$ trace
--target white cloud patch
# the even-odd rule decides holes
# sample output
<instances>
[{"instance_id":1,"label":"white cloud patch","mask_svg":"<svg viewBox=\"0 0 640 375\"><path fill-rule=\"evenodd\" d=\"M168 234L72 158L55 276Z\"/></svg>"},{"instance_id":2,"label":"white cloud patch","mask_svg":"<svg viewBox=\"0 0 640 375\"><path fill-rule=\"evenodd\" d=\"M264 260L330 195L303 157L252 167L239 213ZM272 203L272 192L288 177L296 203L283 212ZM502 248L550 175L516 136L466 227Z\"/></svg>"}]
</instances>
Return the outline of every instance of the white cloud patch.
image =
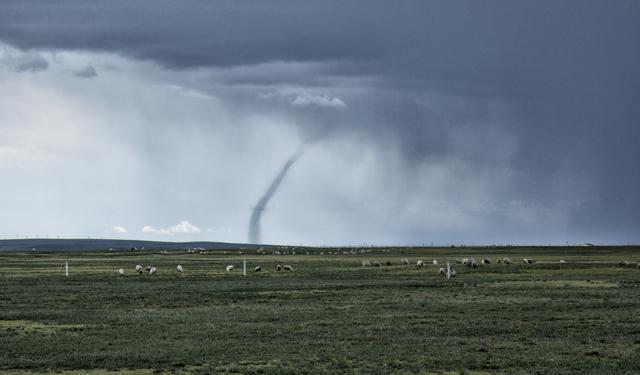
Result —
<instances>
[{"instance_id":1,"label":"white cloud patch","mask_svg":"<svg viewBox=\"0 0 640 375\"><path fill-rule=\"evenodd\" d=\"M337 97L333 97L326 95L304 94L303 95L299 95L290 103L293 105L305 106L314 105L324 107L346 107L346 105L341 99Z\"/></svg>"},{"instance_id":2,"label":"white cloud patch","mask_svg":"<svg viewBox=\"0 0 640 375\"><path fill-rule=\"evenodd\" d=\"M174 235L174 233L172 233L166 229L158 229L151 227L153 226L146 225L142 228L142 232L144 233L151 234L171 235Z\"/></svg>"},{"instance_id":3,"label":"white cloud patch","mask_svg":"<svg viewBox=\"0 0 640 375\"><path fill-rule=\"evenodd\" d=\"M346 104L341 98L334 96L305 89L299 89L281 89L271 92L259 94L259 97L266 99L282 99L288 101L291 105L298 106L316 106L323 107L344 108L348 106Z\"/></svg>"},{"instance_id":4,"label":"white cloud patch","mask_svg":"<svg viewBox=\"0 0 640 375\"><path fill-rule=\"evenodd\" d=\"M173 233L190 234L196 234L201 232L201 229L192 224L187 221L181 221L180 223L170 228L169 231Z\"/></svg>"},{"instance_id":5,"label":"white cloud patch","mask_svg":"<svg viewBox=\"0 0 640 375\"><path fill-rule=\"evenodd\" d=\"M125 228L121 226L114 226L112 229L113 232L116 233L125 234L123 233L128 233L128 230Z\"/></svg>"},{"instance_id":6,"label":"white cloud patch","mask_svg":"<svg viewBox=\"0 0 640 375\"><path fill-rule=\"evenodd\" d=\"M181 222L169 228L164 228L156 229L149 225L145 225L142 229L143 233L164 235L168 235L172 236L178 234L197 234L201 233L201 229L187 221L181 221Z\"/></svg>"}]
</instances>

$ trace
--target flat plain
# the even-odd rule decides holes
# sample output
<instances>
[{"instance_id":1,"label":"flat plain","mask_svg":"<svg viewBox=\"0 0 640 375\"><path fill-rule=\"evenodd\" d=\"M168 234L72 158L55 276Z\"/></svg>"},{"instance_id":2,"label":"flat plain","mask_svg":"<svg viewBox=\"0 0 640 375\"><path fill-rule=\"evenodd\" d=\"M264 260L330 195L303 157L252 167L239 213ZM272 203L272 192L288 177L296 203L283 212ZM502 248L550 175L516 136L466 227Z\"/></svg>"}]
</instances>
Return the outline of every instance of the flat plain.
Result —
<instances>
[{"instance_id":1,"label":"flat plain","mask_svg":"<svg viewBox=\"0 0 640 375\"><path fill-rule=\"evenodd\" d=\"M460 247L456 248L376 248L352 254L352 249L281 248L282 254L214 250L204 254L178 251L51 253L23 252L0 253L0 374L64 373L69 374L338 374L640 374L640 247ZM492 263L469 268L455 262L461 258L490 259ZM448 280L437 272L449 260L458 275ZM157 274L137 274L136 264L157 266ZM292 272L275 272L275 264L292 265ZM382 267L362 267L362 260L382 262ZM247 276L242 275L242 259L247 258ZM417 269L416 260L423 260L427 266ZM410 266L401 265L400 258L409 258ZM522 264L524 258L534 258L534 264ZM513 264L496 263L507 256ZM70 276L63 274L68 260ZM177 272L176 265L183 265L184 273ZM226 272L226 265L234 265L234 271ZM259 264L262 272L252 272ZM627 259L629 266L618 265Z\"/></svg>"}]
</instances>

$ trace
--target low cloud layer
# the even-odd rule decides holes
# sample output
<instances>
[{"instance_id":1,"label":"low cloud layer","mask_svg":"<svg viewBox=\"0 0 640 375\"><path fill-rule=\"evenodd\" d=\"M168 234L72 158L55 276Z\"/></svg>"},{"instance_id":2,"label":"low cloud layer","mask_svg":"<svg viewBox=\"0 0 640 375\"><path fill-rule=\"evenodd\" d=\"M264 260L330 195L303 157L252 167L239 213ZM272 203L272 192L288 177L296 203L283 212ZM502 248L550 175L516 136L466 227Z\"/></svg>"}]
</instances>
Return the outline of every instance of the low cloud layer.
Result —
<instances>
[{"instance_id":1,"label":"low cloud layer","mask_svg":"<svg viewBox=\"0 0 640 375\"><path fill-rule=\"evenodd\" d=\"M116 222L124 228L139 228L150 223L172 223L183 216L202 227L226 230L188 232L191 238L244 242L253 208L289 156L301 147L309 149L262 211L262 242L300 244L386 244L638 242L640 174L635 164L640 160L640 141L637 79L640 75L639 2L518 2L506 1L404 2L399 6L383 2L340 2L340 13L331 1L304 6L288 0L268 5L231 2L178 6L168 15L158 3L103 2L96 4L5 1L0 6L0 146L0 171L12 184L3 186L0 204L10 215L1 219L6 236L29 235L23 228L52 235L87 237ZM143 237L180 232L149 226Z\"/></svg>"}]
</instances>

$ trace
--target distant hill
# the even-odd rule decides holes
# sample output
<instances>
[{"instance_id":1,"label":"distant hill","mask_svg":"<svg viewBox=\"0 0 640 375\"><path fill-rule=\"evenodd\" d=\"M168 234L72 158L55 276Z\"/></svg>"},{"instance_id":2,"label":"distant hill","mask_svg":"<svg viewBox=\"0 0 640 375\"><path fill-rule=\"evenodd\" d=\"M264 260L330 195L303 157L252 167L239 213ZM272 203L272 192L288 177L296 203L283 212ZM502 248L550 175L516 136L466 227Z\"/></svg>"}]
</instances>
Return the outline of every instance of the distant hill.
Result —
<instances>
[{"instance_id":1,"label":"distant hill","mask_svg":"<svg viewBox=\"0 0 640 375\"><path fill-rule=\"evenodd\" d=\"M168 250L173 249L177 250L180 249L185 250L189 248L200 248L209 250L222 249L252 249L269 246L262 245L215 242L172 242L129 240L105 239L9 239L7 240L0 240L0 252L5 251L31 251L34 249L37 251L106 251L112 249L116 251L130 250L135 248L137 250L154 250L163 249Z\"/></svg>"}]
</instances>

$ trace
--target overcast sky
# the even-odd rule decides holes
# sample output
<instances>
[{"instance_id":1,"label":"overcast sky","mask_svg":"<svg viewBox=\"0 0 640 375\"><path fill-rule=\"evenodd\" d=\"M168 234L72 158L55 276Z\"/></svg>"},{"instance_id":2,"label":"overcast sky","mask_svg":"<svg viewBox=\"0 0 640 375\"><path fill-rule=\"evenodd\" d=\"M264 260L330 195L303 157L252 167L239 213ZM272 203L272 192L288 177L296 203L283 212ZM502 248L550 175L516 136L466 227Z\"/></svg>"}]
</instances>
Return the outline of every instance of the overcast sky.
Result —
<instances>
[{"instance_id":1,"label":"overcast sky","mask_svg":"<svg viewBox=\"0 0 640 375\"><path fill-rule=\"evenodd\" d=\"M594 1L206 1L5 1L0 7L0 238L23 236L131 238L178 241L201 240L246 242L253 208L261 207L261 242L288 244L491 244L640 243L640 1ZM268 188L284 167L285 174L273 192ZM275 193L261 206L267 191Z\"/></svg>"}]
</instances>

